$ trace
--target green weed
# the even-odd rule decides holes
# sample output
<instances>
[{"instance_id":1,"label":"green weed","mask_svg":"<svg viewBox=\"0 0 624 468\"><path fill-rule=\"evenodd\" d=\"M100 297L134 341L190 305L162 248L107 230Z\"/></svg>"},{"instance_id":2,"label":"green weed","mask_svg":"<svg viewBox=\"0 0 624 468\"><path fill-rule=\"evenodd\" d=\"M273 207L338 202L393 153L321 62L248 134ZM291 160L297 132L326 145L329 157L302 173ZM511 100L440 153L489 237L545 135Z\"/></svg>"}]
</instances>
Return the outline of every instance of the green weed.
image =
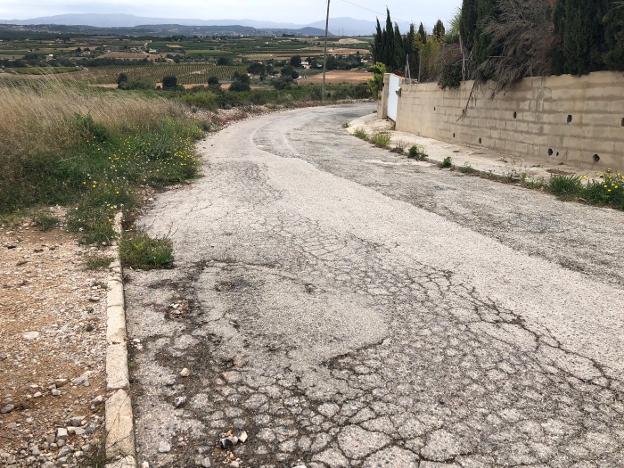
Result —
<instances>
[{"instance_id":1,"label":"green weed","mask_svg":"<svg viewBox=\"0 0 624 468\"><path fill-rule=\"evenodd\" d=\"M56 227L60 224L60 219L46 212L36 212L33 217L33 221L35 225L39 230L44 231L48 231Z\"/></svg>"},{"instance_id":2,"label":"green weed","mask_svg":"<svg viewBox=\"0 0 624 468\"><path fill-rule=\"evenodd\" d=\"M354 133L354 137L355 136L360 139L367 141L369 137L367 133L364 129L360 128L357 128Z\"/></svg>"},{"instance_id":3,"label":"green weed","mask_svg":"<svg viewBox=\"0 0 624 468\"><path fill-rule=\"evenodd\" d=\"M414 145L412 146L411 146L408 152L408 157L411 158L419 160L425 160L429 157L425 151L424 147L421 145Z\"/></svg>"},{"instance_id":4,"label":"green weed","mask_svg":"<svg viewBox=\"0 0 624 468\"><path fill-rule=\"evenodd\" d=\"M91 255L86 258L84 263L86 270L96 270L107 269L113 261L113 257L100 255Z\"/></svg>"},{"instance_id":5,"label":"green weed","mask_svg":"<svg viewBox=\"0 0 624 468\"><path fill-rule=\"evenodd\" d=\"M446 157L442 162L440 165L441 168L449 168L453 167L453 165L451 157Z\"/></svg>"},{"instance_id":6,"label":"green weed","mask_svg":"<svg viewBox=\"0 0 624 468\"><path fill-rule=\"evenodd\" d=\"M385 148L389 146L391 139L390 134L387 132L377 132L379 133L375 133L370 139L370 142L376 146L381 148Z\"/></svg>"},{"instance_id":7,"label":"green weed","mask_svg":"<svg viewBox=\"0 0 624 468\"><path fill-rule=\"evenodd\" d=\"M161 238L150 238L146 233L139 233L132 236L122 239L119 245L121 259L124 266L145 270L165 268L171 268L173 265L173 248L171 240L165 237Z\"/></svg>"}]
</instances>

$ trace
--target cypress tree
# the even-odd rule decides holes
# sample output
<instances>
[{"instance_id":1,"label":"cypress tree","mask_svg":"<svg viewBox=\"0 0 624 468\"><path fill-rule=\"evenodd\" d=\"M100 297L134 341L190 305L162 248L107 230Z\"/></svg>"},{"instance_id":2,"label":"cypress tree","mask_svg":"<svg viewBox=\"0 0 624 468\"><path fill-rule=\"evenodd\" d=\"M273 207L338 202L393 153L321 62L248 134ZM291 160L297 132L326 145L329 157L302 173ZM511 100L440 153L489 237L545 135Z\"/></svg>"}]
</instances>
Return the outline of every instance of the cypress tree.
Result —
<instances>
[{"instance_id":1,"label":"cypress tree","mask_svg":"<svg viewBox=\"0 0 624 468\"><path fill-rule=\"evenodd\" d=\"M418 31L418 38L421 44L426 44L427 40L427 34L424 27L423 23L421 21Z\"/></svg>"},{"instance_id":2,"label":"cypress tree","mask_svg":"<svg viewBox=\"0 0 624 468\"><path fill-rule=\"evenodd\" d=\"M376 30L372 47L373 62L378 62L382 61L383 57L383 34L380 23L377 17L376 26Z\"/></svg>"},{"instance_id":3,"label":"cypress tree","mask_svg":"<svg viewBox=\"0 0 624 468\"><path fill-rule=\"evenodd\" d=\"M624 70L624 3L616 0L611 0L608 8L608 12L605 18L604 24L605 30L605 43L607 50L605 57L605 63L608 69L615 70Z\"/></svg>"},{"instance_id":4,"label":"cypress tree","mask_svg":"<svg viewBox=\"0 0 624 468\"><path fill-rule=\"evenodd\" d=\"M433 29L433 35L437 40L442 41L444 38L446 32L445 29L443 22L440 20L438 20L435 25Z\"/></svg>"},{"instance_id":5,"label":"cypress tree","mask_svg":"<svg viewBox=\"0 0 624 468\"><path fill-rule=\"evenodd\" d=\"M556 73L567 73L579 75L604 68L605 57L609 55L606 48L605 27L603 21L609 9L610 0L559 0L554 14L555 32L559 40L559 47L553 52L553 65Z\"/></svg>"},{"instance_id":6,"label":"cypress tree","mask_svg":"<svg viewBox=\"0 0 624 468\"><path fill-rule=\"evenodd\" d=\"M399 28L398 24L395 24L394 29L394 55L393 62L396 70L402 70L405 66L405 53L404 40Z\"/></svg>"},{"instance_id":7,"label":"cypress tree","mask_svg":"<svg viewBox=\"0 0 624 468\"><path fill-rule=\"evenodd\" d=\"M390 14L389 9L387 9L387 14L385 31L384 62L389 69L393 71L396 67L395 58L395 41L394 26L392 22Z\"/></svg>"}]
</instances>

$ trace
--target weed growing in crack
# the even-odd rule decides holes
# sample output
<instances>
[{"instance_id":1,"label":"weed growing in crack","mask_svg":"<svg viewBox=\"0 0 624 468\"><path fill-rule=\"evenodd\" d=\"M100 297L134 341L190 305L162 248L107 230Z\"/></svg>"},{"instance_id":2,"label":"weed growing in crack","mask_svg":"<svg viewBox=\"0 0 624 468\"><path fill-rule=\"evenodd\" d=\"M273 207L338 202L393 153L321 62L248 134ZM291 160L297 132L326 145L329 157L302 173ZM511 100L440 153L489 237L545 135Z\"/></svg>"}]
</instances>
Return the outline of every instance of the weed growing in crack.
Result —
<instances>
[{"instance_id":1,"label":"weed growing in crack","mask_svg":"<svg viewBox=\"0 0 624 468\"><path fill-rule=\"evenodd\" d=\"M452 168L453 166L452 160L451 157L446 157L442 162L440 165L440 167L444 169L447 168Z\"/></svg>"},{"instance_id":2,"label":"weed growing in crack","mask_svg":"<svg viewBox=\"0 0 624 468\"><path fill-rule=\"evenodd\" d=\"M408 157L414 159L422 161L426 160L428 158L428 154L425 151L424 147L421 145L415 145L411 146L408 152Z\"/></svg>"},{"instance_id":3,"label":"weed growing in crack","mask_svg":"<svg viewBox=\"0 0 624 468\"><path fill-rule=\"evenodd\" d=\"M363 140L368 141L368 137L369 138L367 133L364 129L360 128L357 128L354 133L354 136L358 138Z\"/></svg>"},{"instance_id":4,"label":"weed growing in crack","mask_svg":"<svg viewBox=\"0 0 624 468\"><path fill-rule=\"evenodd\" d=\"M129 237L123 238L119 245L121 259L124 266L145 270L168 268L172 268L174 259L172 240L166 237L152 238L144 233L138 233Z\"/></svg>"},{"instance_id":5,"label":"weed growing in crack","mask_svg":"<svg viewBox=\"0 0 624 468\"><path fill-rule=\"evenodd\" d=\"M379 133L375 133L370 139L370 142L374 145L381 148L386 148L390 145L391 138L390 134L387 132L377 132Z\"/></svg>"}]
</instances>

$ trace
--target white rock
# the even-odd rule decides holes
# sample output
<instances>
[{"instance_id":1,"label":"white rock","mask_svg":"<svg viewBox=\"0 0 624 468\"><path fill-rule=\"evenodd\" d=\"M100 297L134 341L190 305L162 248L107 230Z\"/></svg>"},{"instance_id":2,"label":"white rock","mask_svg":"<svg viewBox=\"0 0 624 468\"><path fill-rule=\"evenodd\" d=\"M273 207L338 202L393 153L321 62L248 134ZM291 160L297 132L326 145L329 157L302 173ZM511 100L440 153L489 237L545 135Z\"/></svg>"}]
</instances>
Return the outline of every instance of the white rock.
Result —
<instances>
[{"instance_id":1,"label":"white rock","mask_svg":"<svg viewBox=\"0 0 624 468\"><path fill-rule=\"evenodd\" d=\"M171 451L171 445L167 442L163 441L159 443L158 452L163 453L167 453Z\"/></svg>"},{"instance_id":2,"label":"white rock","mask_svg":"<svg viewBox=\"0 0 624 468\"><path fill-rule=\"evenodd\" d=\"M26 340L34 340L40 337L40 332L34 331L30 331L22 334L22 337Z\"/></svg>"},{"instance_id":3,"label":"white rock","mask_svg":"<svg viewBox=\"0 0 624 468\"><path fill-rule=\"evenodd\" d=\"M68 432L66 428L57 428L57 439L60 439L65 438L68 436Z\"/></svg>"},{"instance_id":4,"label":"white rock","mask_svg":"<svg viewBox=\"0 0 624 468\"><path fill-rule=\"evenodd\" d=\"M183 377L188 377L190 374L190 370L187 368L183 368L181 372L180 371L180 376Z\"/></svg>"}]
</instances>

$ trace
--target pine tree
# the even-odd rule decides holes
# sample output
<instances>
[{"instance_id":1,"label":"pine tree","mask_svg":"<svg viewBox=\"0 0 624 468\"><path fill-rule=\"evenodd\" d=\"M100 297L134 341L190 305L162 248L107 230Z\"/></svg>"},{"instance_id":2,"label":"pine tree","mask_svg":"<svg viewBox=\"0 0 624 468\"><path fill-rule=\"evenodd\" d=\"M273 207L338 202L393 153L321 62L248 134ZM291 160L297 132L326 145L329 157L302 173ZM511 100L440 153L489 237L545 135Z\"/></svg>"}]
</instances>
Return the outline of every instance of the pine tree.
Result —
<instances>
[{"instance_id":1,"label":"pine tree","mask_svg":"<svg viewBox=\"0 0 624 468\"><path fill-rule=\"evenodd\" d=\"M443 22L440 20L438 20L435 25L433 29L433 35L437 40L442 41L444 38L446 32L445 29Z\"/></svg>"}]
</instances>

